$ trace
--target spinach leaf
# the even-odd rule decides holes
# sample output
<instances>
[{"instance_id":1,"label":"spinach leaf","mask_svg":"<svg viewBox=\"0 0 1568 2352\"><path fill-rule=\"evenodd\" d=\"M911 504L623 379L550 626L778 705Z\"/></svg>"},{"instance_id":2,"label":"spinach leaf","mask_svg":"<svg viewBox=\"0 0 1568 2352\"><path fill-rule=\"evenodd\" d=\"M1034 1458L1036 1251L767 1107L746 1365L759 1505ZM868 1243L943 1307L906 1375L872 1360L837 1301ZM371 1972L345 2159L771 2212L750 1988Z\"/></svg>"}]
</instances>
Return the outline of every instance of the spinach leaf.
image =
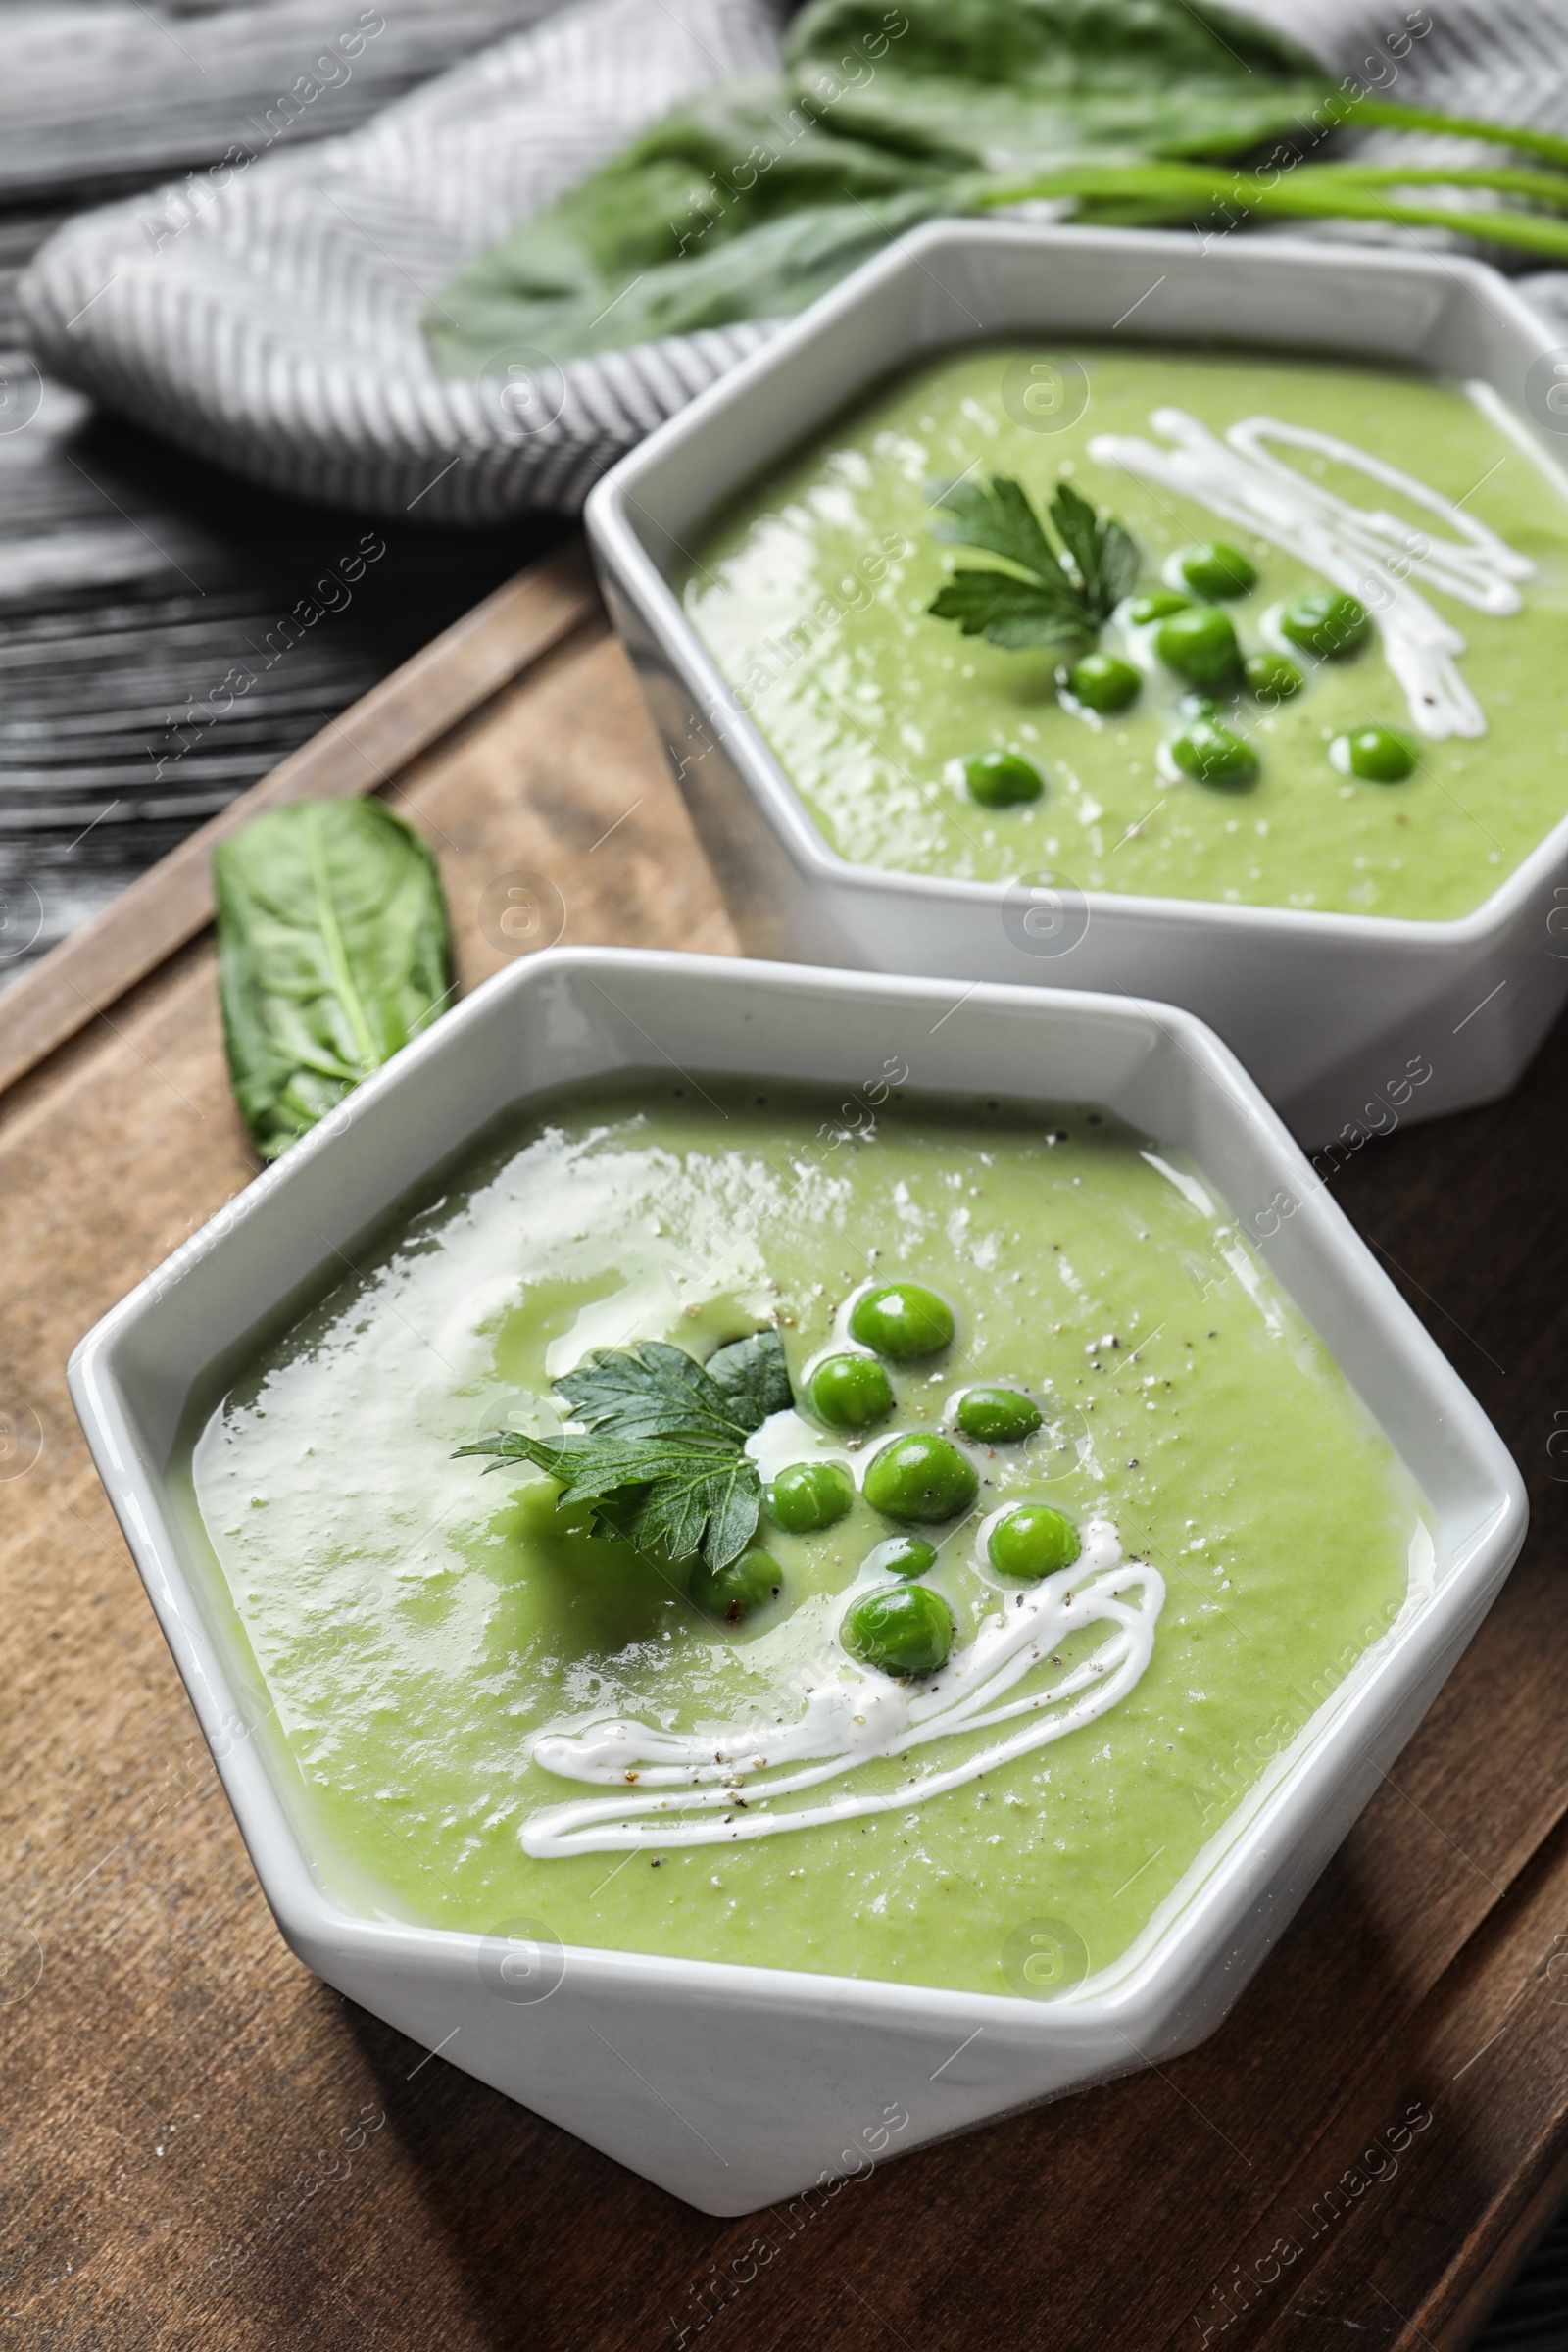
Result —
<instances>
[{"instance_id":1,"label":"spinach leaf","mask_svg":"<svg viewBox=\"0 0 1568 2352\"><path fill-rule=\"evenodd\" d=\"M331 800L295 803L258 817L214 851L221 1009L229 1071L241 1111L261 1156L272 1160L444 1008L454 988L450 932L439 876L431 851L414 828L375 800Z\"/></svg>"},{"instance_id":2,"label":"spinach leaf","mask_svg":"<svg viewBox=\"0 0 1568 2352\"><path fill-rule=\"evenodd\" d=\"M795 20L786 51L793 89L840 133L962 171L1007 173L1076 161L1227 155L1298 130L1298 117L1331 89L1318 63L1294 43L1209 0L905 0L892 12L870 0L816 0ZM907 20L907 31L892 33L889 16Z\"/></svg>"},{"instance_id":3,"label":"spinach leaf","mask_svg":"<svg viewBox=\"0 0 1568 2352\"><path fill-rule=\"evenodd\" d=\"M1291 45L1218 9L1182 0L910 0L897 11L858 0L821 0L795 20L782 76L717 85L682 105L596 172L463 268L424 318L426 341L446 373L473 373L518 343L547 350L557 362L702 327L795 313L900 231L934 216L963 211L1010 174L1085 159L1230 153L1295 129L1298 115L1329 89L1317 69Z\"/></svg>"},{"instance_id":4,"label":"spinach leaf","mask_svg":"<svg viewBox=\"0 0 1568 2352\"><path fill-rule=\"evenodd\" d=\"M1344 123L1442 130L1446 118L1370 95L1348 97L1301 48L1211 0L812 0L793 22L781 75L717 85L681 106L605 166L464 267L426 315L422 327L438 366L452 375L481 374L518 344L546 350L559 362L708 327L795 314L900 232L925 219L984 211L1028 197L1055 199L1080 221L1196 225L1269 213L1424 224L1434 210L1407 203L1396 172L1348 178L1291 168ZM1568 229L1532 212L1451 215L1453 224L1541 252L1568 257ZM1568 163L1568 143L1551 134L1465 121L1454 131ZM1467 183L1559 205L1568 199L1503 172L1464 174ZM1236 180L1228 169L1274 143L1269 178Z\"/></svg>"},{"instance_id":5,"label":"spinach leaf","mask_svg":"<svg viewBox=\"0 0 1568 2352\"><path fill-rule=\"evenodd\" d=\"M782 81L722 84L685 104L609 164L471 261L444 290L422 324L437 363L450 374L477 372L511 345L544 349L559 361L743 318L794 314L905 228L951 208L948 172L829 132L790 100Z\"/></svg>"}]
</instances>

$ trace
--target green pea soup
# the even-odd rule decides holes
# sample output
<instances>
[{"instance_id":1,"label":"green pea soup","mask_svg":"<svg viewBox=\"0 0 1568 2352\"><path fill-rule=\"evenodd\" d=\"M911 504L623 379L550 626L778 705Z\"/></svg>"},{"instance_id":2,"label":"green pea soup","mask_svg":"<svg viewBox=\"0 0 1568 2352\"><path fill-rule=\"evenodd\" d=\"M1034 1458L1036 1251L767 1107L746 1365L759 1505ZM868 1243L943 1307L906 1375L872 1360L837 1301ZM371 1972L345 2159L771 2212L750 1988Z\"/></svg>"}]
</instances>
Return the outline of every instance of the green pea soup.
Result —
<instances>
[{"instance_id":1,"label":"green pea soup","mask_svg":"<svg viewBox=\"0 0 1568 2352\"><path fill-rule=\"evenodd\" d=\"M493 1130L433 1196L401 1213L341 1281L261 1347L190 1428L184 1504L228 1621L270 1708L266 1736L328 1887L352 1909L419 1924L489 1933L524 1918L565 1942L1003 1993L1042 1989L1018 1979L1019 1950L1079 1955L1069 1977L1101 1972L1155 1934L1210 1842L1369 1645L1386 1635L1431 1564L1424 1504L1323 1347L1182 1156L1080 1106L1045 1112L888 1094L874 1119L851 1136L813 1099L769 1087L646 1081L561 1102ZM999 1574L984 1531L1019 1505L1060 1513L1085 1545L1064 1589L1113 1553L1143 1583L1147 1656L1133 1675L1094 1686L1102 1624L1071 1630L1033 1658L1008 1699L1025 1700L1082 1671L1098 1709L1026 1751L999 1758L997 1731L958 1727L906 1751L845 1754L821 1788L758 1803L754 1792L725 1815L637 1816L662 1841L534 1851L539 1826L584 1798L612 1815L645 1797L634 1771L587 1788L540 1761L536 1743L581 1737L612 1718L661 1742L794 1725L823 1673L855 1676L836 1630L854 1596L892 1590L950 1613L956 1648L996 1638L1047 1587ZM524 1463L485 1468L455 1452L482 1430L559 1428L553 1382L594 1348L661 1339L705 1357L763 1326L781 1333L798 1405L752 1442L768 1476L792 1461L841 1465L856 1492L842 1516L803 1534L763 1519L758 1534L781 1574L732 1624L693 1604L688 1570L587 1533ZM864 1430L834 1427L811 1412L809 1369L847 1342L848 1316L868 1288L923 1284L953 1311L945 1348L884 1364L892 1406ZM914 1530L872 1511L859 1490L867 1462L900 1437L944 1434L972 1463L979 1496L962 1518ZM970 1391L988 1394L989 1425L1019 1433L992 1442L964 1435L958 1406ZM1009 1719L1006 1733L1068 1722L1043 1705ZM898 1705L938 1680L887 1683ZM999 1420L993 1391L1033 1403Z\"/></svg>"},{"instance_id":2,"label":"green pea soup","mask_svg":"<svg viewBox=\"0 0 1568 2352\"><path fill-rule=\"evenodd\" d=\"M834 852L859 865L974 881L1048 873L1084 890L1420 919L1455 919L1484 902L1568 812L1568 514L1561 479L1493 392L1409 371L1239 351L1004 343L958 349L903 370L745 492L714 522L674 583L690 619ZM1294 695L1231 676L1204 711L1124 601L1099 636L1099 654L1135 668L1143 683L1127 707L1095 709L1070 691L1071 649L1006 650L930 613L933 597L956 570L998 567L995 555L942 543L935 498L952 482L979 485L1012 476L1043 512L1062 480L1131 531L1141 556L1137 594L1174 590L1234 626L1241 658L1285 655L1304 677ZM1377 626L1362 644L1323 658L1290 637L1289 606L1353 582ZM965 764L987 754L1030 761L1046 790L1016 801L966 783ZM1387 753L1362 775L1348 749L1379 728L1409 744L1415 763ZM1183 554L1217 542L1243 558L1240 595L1223 560L1182 568ZM1246 756L1212 757L1214 726L1242 737ZM1271 533L1258 523L1283 498L1299 512ZM1031 370L1052 392L1040 414L1030 407Z\"/></svg>"}]
</instances>

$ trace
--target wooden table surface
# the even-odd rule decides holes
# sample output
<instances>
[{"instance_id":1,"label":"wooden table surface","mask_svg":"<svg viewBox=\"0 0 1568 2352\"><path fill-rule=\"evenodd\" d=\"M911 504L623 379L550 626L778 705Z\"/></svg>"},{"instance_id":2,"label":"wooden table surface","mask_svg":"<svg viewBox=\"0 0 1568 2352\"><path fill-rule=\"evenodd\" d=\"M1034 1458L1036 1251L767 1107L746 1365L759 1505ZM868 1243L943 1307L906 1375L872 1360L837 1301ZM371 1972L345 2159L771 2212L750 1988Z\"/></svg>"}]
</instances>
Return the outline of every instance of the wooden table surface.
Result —
<instances>
[{"instance_id":1,"label":"wooden table surface","mask_svg":"<svg viewBox=\"0 0 1568 2352\"><path fill-rule=\"evenodd\" d=\"M0 1100L0 1759L1 2343L122 2352L371 2346L605 2352L686 2343L710 2326L728 2352L1201 2347L1464 2346L1568 2187L1568 1592L1562 1564L1568 1451L1568 1025L1504 1104L1372 1144L1335 1179L1341 1201L1515 1448L1536 1515L1522 1562L1457 1673L1225 2028L1187 2058L882 2167L809 2208L720 2222L697 2214L411 2043L311 1977L281 1944L69 1407L63 1365L87 1325L254 1173L222 1071L200 850L20 980L5 1002L10 1083ZM385 790L440 854L468 987L515 949L487 931L486 891L527 874L548 934L734 952L734 940L617 651L569 554L499 598L424 659L417 695L394 677L263 792Z\"/></svg>"}]
</instances>

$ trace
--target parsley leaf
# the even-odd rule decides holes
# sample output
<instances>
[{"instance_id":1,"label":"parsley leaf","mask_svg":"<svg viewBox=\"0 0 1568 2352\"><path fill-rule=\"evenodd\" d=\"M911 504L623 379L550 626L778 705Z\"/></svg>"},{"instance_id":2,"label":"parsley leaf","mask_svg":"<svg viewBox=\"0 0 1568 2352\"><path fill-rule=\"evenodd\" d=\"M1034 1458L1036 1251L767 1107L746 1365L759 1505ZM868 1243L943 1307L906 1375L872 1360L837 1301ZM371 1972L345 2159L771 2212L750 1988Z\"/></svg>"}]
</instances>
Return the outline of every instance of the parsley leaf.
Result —
<instances>
[{"instance_id":1,"label":"parsley leaf","mask_svg":"<svg viewBox=\"0 0 1568 2352\"><path fill-rule=\"evenodd\" d=\"M1080 645L1091 631L1086 628L1082 612L1075 600L1054 596L1033 583L1000 572L965 568L955 573L928 609L934 616L955 621L967 636L980 635L1010 651L1033 647Z\"/></svg>"},{"instance_id":2,"label":"parsley leaf","mask_svg":"<svg viewBox=\"0 0 1568 2352\"><path fill-rule=\"evenodd\" d=\"M1092 505L1066 480L1059 481L1051 504L1051 514L1077 575L1084 604L1102 625L1131 589L1137 577L1140 560L1136 543L1121 523L1110 518L1102 524Z\"/></svg>"},{"instance_id":3,"label":"parsley leaf","mask_svg":"<svg viewBox=\"0 0 1568 2352\"><path fill-rule=\"evenodd\" d=\"M760 1509L760 1479L744 1442L770 1415L795 1401L778 1332L768 1329L722 1348L702 1367L681 1349L657 1341L596 1351L554 1384L573 1416L588 1432L547 1440L501 1430L457 1450L464 1455L493 1454L492 1470L509 1460L526 1460L563 1484L558 1509L588 1506L591 1533L629 1541L640 1550L675 1564L700 1554L718 1570L744 1551L755 1534Z\"/></svg>"},{"instance_id":4,"label":"parsley leaf","mask_svg":"<svg viewBox=\"0 0 1568 2352\"><path fill-rule=\"evenodd\" d=\"M630 1440L686 1432L718 1444L740 1444L756 1424L737 1420L726 1396L703 1368L683 1350L661 1342L639 1342L627 1348L595 1349L576 1369L554 1383L573 1417L597 1435Z\"/></svg>"},{"instance_id":5,"label":"parsley leaf","mask_svg":"<svg viewBox=\"0 0 1568 2352\"><path fill-rule=\"evenodd\" d=\"M709 1359L705 1368L708 1379L722 1392L737 1419L742 1420L749 1434L775 1412L789 1409L795 1401L782 1344L776 1330L765 1329L722 1348Z\"/></svg>"},{"instance_id":6,"label":"parsley leaf","mask_svg":"<svg viewBox=\"0 0 1568 2352\"><path fill-rule=\"evenodd\" d=\"M956 483L935 501L947 518L935 525L936 538L971 547L1006 558L1042 581L1071 591L1071 585L1022 485L1010 477L994 476L989 489L967 481Z\"/></svg>"},{"instance_id":7,"label":"parsley leaf","mask_svg":"<svg viewBox=\"0 0 1568 2352\"><path fill-rule=\"evenodd\" d=\"M946 518L935 527L938 538L999 555L1018 567L1016 572L961 568L941 589L928 610L934 616L955 621L966 635L981 635L1009 650L1074 644L1092 640L1136 580L1140 554L1130 534L1117 520L1101 521L1091 504L1065 480L1059 481L1049 509L1065 553L1058 553L1021 484L1007 476L993 476L989 487L957 483L936 500Z\"/></svg>"}]
</instances>

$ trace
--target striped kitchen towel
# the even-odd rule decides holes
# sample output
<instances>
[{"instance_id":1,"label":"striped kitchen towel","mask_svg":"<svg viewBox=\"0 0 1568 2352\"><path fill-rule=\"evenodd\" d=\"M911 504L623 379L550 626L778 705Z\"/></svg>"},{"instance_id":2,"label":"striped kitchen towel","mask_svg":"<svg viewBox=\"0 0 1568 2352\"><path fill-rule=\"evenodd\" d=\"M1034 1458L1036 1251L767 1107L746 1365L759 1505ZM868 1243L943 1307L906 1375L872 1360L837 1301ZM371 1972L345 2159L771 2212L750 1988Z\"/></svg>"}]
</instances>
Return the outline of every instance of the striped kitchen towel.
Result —
<instances>
[{"instance_id":1,"label":"striped kitchen towel","mask_svg":"<svg viewBox=\"0 0 1568 2352\"><path fill-rule=\"evenodd\" d=\"M713 329L567 364L540 407L538 384L446 379L435 371L419 326L429 301L464 263L573 183L684 98L722 77L776 70L788 0L580 0L413 93L353 133L304 146L283 144L304 97L259 118L254 138L175 186L90 212L68 223L41 250L18 291L41 360L52 372L201 456L267 484L324 503L448 522L488 523L535 507L573 512L606 466L771 331L766 321ZM1254 0L1251 13L1311 45L1333 70L1383 87L1396 73L1401 101L1568 129L1568 0ZM1568 332L1568 271L1531 275L1526 288ZM345 16L347 49L376 38L377 10Z\"/></svg>"}]
</instances>

